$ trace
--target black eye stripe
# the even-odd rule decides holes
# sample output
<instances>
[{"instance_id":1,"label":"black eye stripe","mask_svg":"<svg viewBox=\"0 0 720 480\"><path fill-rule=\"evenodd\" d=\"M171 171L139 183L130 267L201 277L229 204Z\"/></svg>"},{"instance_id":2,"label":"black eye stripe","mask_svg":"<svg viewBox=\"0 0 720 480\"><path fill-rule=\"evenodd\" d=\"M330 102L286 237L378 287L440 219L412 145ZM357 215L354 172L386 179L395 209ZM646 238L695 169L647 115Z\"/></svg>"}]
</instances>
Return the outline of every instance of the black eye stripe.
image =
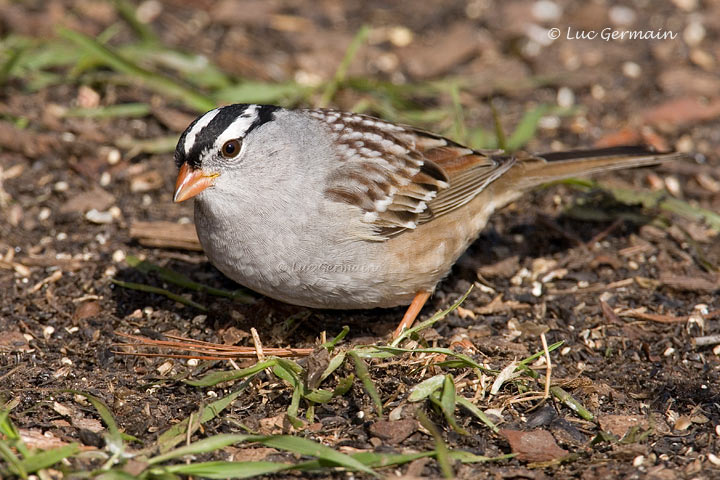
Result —
<instances>
[{"instance_id":1,"label":"black eye stripe","mask_svg":"<svg viewBox=\"0 0 720 480\"><path fill-rule=\"evenodd\" d=\"M188 133L199 119L195 120L181 136L176 149L175 159L178 166L187 161L194 168L200 168L200 156L203 151L212 147L219 136L239 117L246 118L256 117L246 130L245 135L261 125L274 119L274 114L280 107L269 105L234 104L220 108L215 116L206 126L196 133L195 140L189 151L185 153L183 147Z\"/></svg>"}]
</instances>

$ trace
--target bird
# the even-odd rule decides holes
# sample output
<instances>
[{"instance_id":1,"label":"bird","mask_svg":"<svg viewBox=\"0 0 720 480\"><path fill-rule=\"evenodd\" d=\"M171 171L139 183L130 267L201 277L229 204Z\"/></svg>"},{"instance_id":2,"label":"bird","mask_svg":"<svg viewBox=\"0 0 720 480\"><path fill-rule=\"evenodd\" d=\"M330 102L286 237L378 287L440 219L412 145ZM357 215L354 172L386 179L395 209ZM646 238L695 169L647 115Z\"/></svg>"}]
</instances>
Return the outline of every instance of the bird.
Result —
<instances>
[{"instance_id":1,"label":"bird","mask_svg":"<svg viewBox=\"0 0 720 480\"><path fill-rule=\"evenodd\" d=\"M194 218L198 238L208 258L225 276L258 293L289 304L319 309L362 309L409 306L392 336L396 337L409 328L436 287L485 226L491 214L537 186L562 179L618 169L651 165L683 157L676 152L657 152L643 145L557 152L535 155L512 155L499 150L474 150L435 133L357 113L328 109L288 109L272 105L234 104L213 109L194 120L179 138L174 156L179 171L174 192L174 203L194 198Z\"/></svg>"}]
</instances>

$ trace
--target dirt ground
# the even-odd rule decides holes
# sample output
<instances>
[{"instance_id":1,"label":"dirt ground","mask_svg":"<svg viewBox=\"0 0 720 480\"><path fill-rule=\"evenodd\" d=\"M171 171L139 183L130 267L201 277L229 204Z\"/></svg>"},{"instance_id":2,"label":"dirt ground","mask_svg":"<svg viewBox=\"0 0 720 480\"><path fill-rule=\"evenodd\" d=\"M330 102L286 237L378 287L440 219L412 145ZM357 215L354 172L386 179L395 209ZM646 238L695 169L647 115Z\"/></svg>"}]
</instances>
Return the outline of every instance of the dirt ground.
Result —
<instances>
[{"instance_id":1,"label":"dirt ground","mask_svg":"<svg viewBox=\"0 0 720 480\"><path fill-rule=\"evenodd\" d=\"M565 345L552 353L553 378L595 415L595 421L582 420L560 402L512 402L518 392L506 385L499 395L478 400L482 410L493 409L501 428L511 431L547 430L560 447L573 454L561 462L536 463L525 458L454 465L458 478L718 478L720 476L720 237L708 222L693 216L699 208L720 214L720 1L234 1L168 0L133 3L160 43L187 52L201 54L229 75L264 84L294 81L309 86L332 78L349 45L362 25L373 27L348 71L349 78L370 79L402 90L404 85L456 82L458 95L451 89L419 90L401 101L412 102L407 111L450 112L416 119L417 124L462 140L493 130L491 99L507 132L540 103L566 109L547 111L524 149L532 152L640 142L690 152L687 161L601 176L606 187L644 192L667 190L667 198L684 201L691 213L615 201L599 191L581 192L566 185L540 189L497 214L423 310L423 319L453 303L473 284L477 284L462 307L424 334L429 344L446 347L462 337L471 357L498 370L541 349L539 332ZM99 396L110 408L122 430L146 442L227 390L194 388L176 380L228 364L118 355L116 331L155 337L166 333L212 342L253 346L249 328L256 327L265 346L316 347L322 330L330 338L349 325L348 345L386 341L403 309L344 312L308 311L261 299L249 306L167 285L155 276L146 276L124 262L132 254L211 286L235 289L198 251L142 246L129 235L133 221L189 222L192 205L171 203L175 176L171 153L154 153L138 146L142 140L177 136L198 113L170 94L133 80L131 75L111 76L85 56L74 66L47 67L47 75L0 74L0 403L18 401L10 417L23 430L93 445L87 423L100 417L68 388ZM0 1L0 37L55 38L59 25L97 36L112 30L111 47L138 41L113 4L96 0ZM371 401L358 382L346 395L318 407L305 435L342 451L424 451L434 449L433 437L416 428L404 440L379 435ZM205 426L205 433L240 431L239 424L259 433L277 433L293 392L278 380L261 374L223 415ZM371 364L371 373L388 411L405 404L408 390L428 375L404 357ZM468 415L458 416L469 435L459 435L433 415L449 447L493 457L518 451L507 435L495 434ZM369 112L411 122L386 88L341 86L331 104L348 110L365 106ZM137 117L90 118L64 115L69 108L141 103L150 107ZM113 279L165 287L210 307L206 314L165 297L112 285ZM577 39L578 32L646 30L676 33L676 39ZM389 476L439 477L436 461L414 462L385 471ZM631 425L639 428L623 441L591 442L602 431L622 437ZM462 106L462 130L452 123L456 103ZM289 98L285 104L314 102L319 97ZM339 478L348 474L323 471L316 478ZM560 39L548 39L548 28L559 27ZM216 454L226 460L244 449Z\"/></svg>"}]
</instances>

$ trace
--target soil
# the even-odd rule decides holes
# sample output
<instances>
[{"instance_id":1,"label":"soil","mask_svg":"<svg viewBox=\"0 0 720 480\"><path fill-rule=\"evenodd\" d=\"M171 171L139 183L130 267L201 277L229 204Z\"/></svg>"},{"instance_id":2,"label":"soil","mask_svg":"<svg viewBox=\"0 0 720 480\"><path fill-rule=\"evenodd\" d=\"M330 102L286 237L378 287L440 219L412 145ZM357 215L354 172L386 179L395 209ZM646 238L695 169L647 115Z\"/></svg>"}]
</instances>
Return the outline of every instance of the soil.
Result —
<instances>
[{"instance_id":1,"label":"soil","mask_svg":"<svg viewBox=\"0 0 720 480\"><path fill-rule=\"evenodd\" d=\"M123 431L150 445L158 434L227 390L190 387L176 379L229 364L121 355L116 332L146 335L173 334L209 342L253 345L248 332L254 326L266 347L316 347L323 330L329 339L349 324L348 345L386 341L403 309L345 312L305 310L262 299L250 306L182 290L127 266L126 255L138 256L211 286L236 289L200 252L142 246L130 237L129 226L136 221L191 221L192 205L171 203L175 175L171 154L138 153L122 143L179 134L197 113L177 101L132 81L116 83L61 67L66 82L31 89L28 78L10 76L0 92L0 350L0 400L18 402L10 416L19 428L91 446L94 439L80 420L98 420L97 412L68 390L88 392L105 401ZM537 190L497 214L423 310L423 319L451 304L473 284L477 284L462 307L424 334L428 343L445 347L465 337L467 353L496 370L542 349L539 332L545 330L548 342L564 341L563 347L552 353L553 378L594 414L598 422L581 421L567 406L556 402L512 402L518 391L506 385L496 397L479 400L482 408L501 409L501 427L508 430L546 430L572 458L542 465L518 458L498 462L454 465L459 478L714 478L720 474L720 353L713 344L699 345L697 339L720 333L720 238L706 223L659 209L619 203L596 191L583 193L563 185ZM720 2L683 0L627 3L453 1L344 2L299 0L230 2L167 0L139 5L164 46L201 54L230 74L261 82L330 80L355 33L364 24L374 30L352 63L348 75L402 84L452 78L464 83L459 98L468 133L478 126L492 132L491 99L507 132L512 132L524 113L542 103L576 107L571 115L546 115L525 150L542 151L640 142L692 152L686 161L598 177L603 185L646 192L666 188L670 196L716 213L720 211ZM347 395L319 407L306 435L341 450L422 451L434 449L433 437L416 428L403 440L383 435L369 398L358 381ZM94 35L116 27L111 46L135 41L135 34L110 3L91 0L0 2L0 35L52 36L60 24ZM241 430L238 423L267 434L283 430L270 420L282 417L291 401L291 390L276 378L261 374L222 416L205 425L205 435ZM408 356L371 364L371 375L389 411L405 404L408 390L439 367L421 373ZM437 415L431 415L450 447L494 457L517 450L509 441L463 413L459 418L469 435L458 435ZM133 102L151 104L151 113L137 118L73 118L59 114L64 108ZM606 26L614 30L675 31L676 39L615 41L567 39L568 31L602 31ZM206 314L156 294L116 287L114 279L169 288L211 308ZM390 102L365 91L343 88L333 105L349 110L371 97L376 115ZM452 109L453 95L432 93L412 96L416 110ZM622 442L590 442L602 430L623 433L634 420L647 435ZM441 474L434 460L396 467L398 475L435 477ZM421 126L454 135L451 118L444 116ZM549 42L547 29L560 27L561 38ZM346 474L328 471L316 477L341 478ZM486 308L501 293L501 308ZM524 267L532 278L517 276ZM567 208L581 201L585 209Z\"/></svg>"}]
</instances>

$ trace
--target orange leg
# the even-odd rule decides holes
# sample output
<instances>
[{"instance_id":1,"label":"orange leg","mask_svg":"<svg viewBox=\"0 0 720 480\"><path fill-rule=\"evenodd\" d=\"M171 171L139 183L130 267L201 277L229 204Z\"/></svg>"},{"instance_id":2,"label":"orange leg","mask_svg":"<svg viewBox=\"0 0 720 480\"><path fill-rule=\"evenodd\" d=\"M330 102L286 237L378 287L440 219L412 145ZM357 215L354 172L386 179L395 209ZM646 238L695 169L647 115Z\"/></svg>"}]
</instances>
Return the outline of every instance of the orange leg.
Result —
<instances>
[{"instance_id":1,"label":"orange leg","mask_svg":"<svg viewBox=\"0 0 720 480\"><path fill-rule=\"evenodd\" d=\"M401 335L403 331L404 331L412 326L416 318L432 293L426 291L422 291L417 293L412 302L405 313L403 318L394 332L392 338L394 339Z\"/></svg>"}]
</instances>

